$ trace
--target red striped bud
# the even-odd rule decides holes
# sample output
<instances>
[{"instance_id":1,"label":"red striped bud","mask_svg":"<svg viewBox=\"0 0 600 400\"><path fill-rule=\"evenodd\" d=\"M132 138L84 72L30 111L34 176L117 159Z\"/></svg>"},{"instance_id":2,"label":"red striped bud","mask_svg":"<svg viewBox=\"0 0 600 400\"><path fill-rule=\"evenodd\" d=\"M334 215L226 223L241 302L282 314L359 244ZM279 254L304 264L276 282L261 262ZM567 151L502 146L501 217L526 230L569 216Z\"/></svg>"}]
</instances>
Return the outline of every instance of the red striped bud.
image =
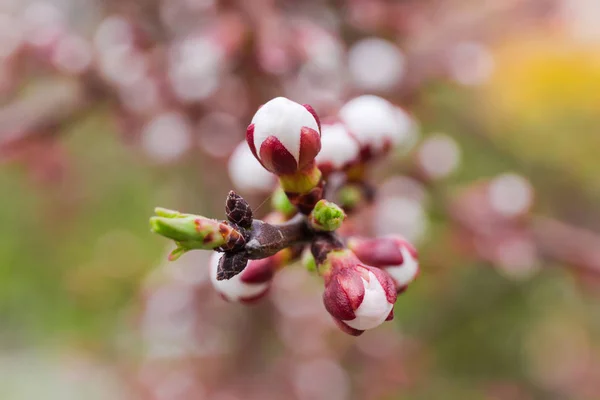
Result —
<instances>
[{"instance_id":1,"label":"red striped bud","mask_svg":"<svg viewBox=\"0 0 600 400\"><path fill-rule=\"evenodd\" d=\"M351 251L347 250L330 252L323 264L319 266L319 270L325 278L324 306L333 317L340 328L350 334L358 336L366 330L374 328L384 322L393 318L393 307L397 296L394 283L390 276L380 269L362 264Z\"/></svg>"},{"instance_id":2,"label":"red striped bud","mask_svg":"<svg viewBox=\"0 0 600 400\"><path fill-rule=\"evenodd\" d=\"M395 282L398 292L402 291L415 279L419 272L418 255L416 250L410 243L400 236L388 236L372 239L352 238L348 240L348 246L356 255L361 261L385 270Z\"/></svg>"},{"instance_id":3,"label":"red striped bud","mask_svg":"<svg viewBox=\"0 0 600 400\"><path fill-rule=\"evenodd\" d=\"M293 175L312 166L315 158L321 149L320 124L318 117L312 108L307 105L301 105L283 97L278 97L264 104L255 114L250 125L247 130L246 140L253 154L267 170L280 176Z\"/></svg>"}]
</instances>

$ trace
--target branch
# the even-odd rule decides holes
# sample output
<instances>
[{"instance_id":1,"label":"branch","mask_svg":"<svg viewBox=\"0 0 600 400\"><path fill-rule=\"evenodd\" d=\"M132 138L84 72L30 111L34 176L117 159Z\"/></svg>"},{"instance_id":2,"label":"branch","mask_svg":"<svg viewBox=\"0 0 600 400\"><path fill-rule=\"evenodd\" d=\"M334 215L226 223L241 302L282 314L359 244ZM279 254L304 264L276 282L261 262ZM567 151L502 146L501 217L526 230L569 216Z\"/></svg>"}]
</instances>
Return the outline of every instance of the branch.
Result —
<instances>
[{"instance_id":1,"label":"branch","mask_svg":"<svg viewBox=\"0 0 600 400\"><path fill-rule=\"evenodd\" d=\"M17 100L0 109L0 148L16 143L30 137L47 134L48 128L52 128L74 114L86 108L88 104L88 100L85 88L82 82L55 82L44 85L33 94Z\"/></svg>"},{"instance_id":2,"label":"branch","mask_svg":"<svg viewBox=\"0 0 600 400\"><path fill-rule=\"evenodd\" d=\"M531 238L540 255L565 265L576 267L587 272L600 275L600 235L581 228L570 225L552 218L534 215L523 218L512 218L503 217L494 212L484 196L485 190L485 184L471 189L456 201L448 202L448 198L442 190L432 191L437 194L439 203L446 209L446 213L453 223L468 232L470 236L479 240L491 240L495 236L515 234L520 234Z\"/></svg>"},{"instance_id":3,"label":"branch","mask_svg":"<svg viewBox=\"0 0 600 400\"><path fill-rule=\"evenodd\" d=\"M188 251L196 249L213 250L226 253L221 257L217 276L218 280L231 278L241 272L250 260L263 259L274 255L285 248L303 245L311 241L320 231L339 227L344 213L334 203L322 202L317 210L308 217L299 213L289 221L279 224L272 224L253 218L250 205L241 197L231 190L226 201L226 212L228 221L219 221L192 214L186 214L162 208L155 209L155 216L150 218L150 225L153 232L173 240L177 246L170 256L170 260L175 260Z\"/></svg>"},{"instance_id":4,"label":"branch","mask_svg":"<svg viewBox=\"0 0 600 400\"><path fill-rule=\"evenodd\" d=\"M572 226L560 221L545 217L538 216L533 218L531 225L532 234L540 252L546 256L551 258L580 268L585 271L600 275L600 235L584 229Z\"/></svg>"},{"instance_id":5,"label":"branch","mask_svg":"<svg viewBox=\"0 0 600 400\"><path fill-rule=\"evenodd\" d=\"M306 216L299 214L287 222L282 224L271 224L258 220L253 220L252 227L250 231L250 235L243 250L248 259L262 259L273 255L285 248L300 244L309 242L314 237L314 233L310 228Z\"/></svg>"}]
</instances>

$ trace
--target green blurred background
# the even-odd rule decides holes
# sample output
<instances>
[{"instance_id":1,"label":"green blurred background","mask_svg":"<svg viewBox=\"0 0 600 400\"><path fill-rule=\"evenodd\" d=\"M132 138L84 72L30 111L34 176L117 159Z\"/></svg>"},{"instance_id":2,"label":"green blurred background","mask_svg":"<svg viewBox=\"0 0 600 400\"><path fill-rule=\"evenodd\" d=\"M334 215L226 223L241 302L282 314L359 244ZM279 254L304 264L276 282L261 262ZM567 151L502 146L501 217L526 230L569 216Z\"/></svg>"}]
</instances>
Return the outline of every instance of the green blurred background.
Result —
<instances>
[{"instance_id":1,"label":"green blurred background","mask_svg":"<svg viewBox=\"0 0 600 400\"><path fill-rule=\"evenodd\" d=\"M276 75L251 60L257 46L275 46L263 37L260 18L334 19L343 51L363 36L377 36L392 41L407 56L406 79L376 92L407 108L420 123L421 141L435 133L446 133L460 145L460 164L450 176L427 188L426 232L417 242L421 263L421 276L396 304L394 326L381 329L400 340L390 359L363 354L353 340L336 331L327 334L327 344L313 356L332 358L343 367L347 392L304 392L295 386L289 394L277 384L279 367L267 367L287 351L277 333L276 297L251 309L225 303L215 306L214 328L223 335L251 336L257 343L241 352L256 353L246 364L225 363L217 358L186 360L185 371L198 367L194 380L210 382L194 394L164 391L157 395L140 376L148 368L165 372L182 369L179 361L147 361L142 331L148 293L157 288L157 271L163 271L169 244L149 232L147 220L157 205L221 218L223 201L231 185L227 171L228 149L217 153L206 150L207 132L178 158L163 164L147 153L136 130L121 121L122 108L112 89L94 90L85 107L58 121L28 126L15 143L2 143L15 129L0 125L0 293L0 399L201 399L269 398L330 399L600 399L600 257L600 237L590 232L600 232L600 39L600 10L593 0L548 1L487 2L489 7L466 1L437 2L377 1L365 6L362 1L310 2L302 6L288 2L208 2L215 8L193 8L209 16L201 23L208 26L225 13L249 20L239 52L228 72L244 84L247 107L235 115L242 129L229 134L237 144L257 105L280 93L294 99L287 83L296 80L295 69ZM586 237L585 246L576 234L564 260L543 253L533 272L517 279L464 242L446 204L472 186L508 172L526 176L535 192L531 215L558 220ZM102 86L86 73L74 76L52 68L35 50L23 50L10 76L19 86L3 96L5 118L12 102L35 95L43 84ZM156 33L154 14L135 4L95 4L95 12L81 12L76 2L57 2L72 23L82 14L91 26L72 28L89 39L102 17L119 11L150 33L141 46L148 53L177 37L173 32ZM450 45L464 41L481 43L494 66L487 77L475 85L462 83L442 67ZM409 155L396 153L376 172L384 178L411 172L417 145ZM193 105L169 99L165 105L198 119L215 108L217 92ZM254 394L255 375L273 383L269 397ZM369 90L356 85L350 77L338 101ZM6 14L17 21L25 5L6 5ZM315 108L327 115L339 104L337 99ZM256 208L268 195L249 197ZM313 297L319 298L317 278L306 284L317 288ZM576 253L580 244L590 249L589 254ZM474 24L479 9L486 19ZM294 371L294 366L276 364L283 370ZM15 120L34 118L25 112ZM221 113L236 105L218 106ZM269 207L267 203L257 213L265 214ZM160 51L152 60L160 65ZM368 375L379 364L377 376Z\"/></svg>"}]
</instances>

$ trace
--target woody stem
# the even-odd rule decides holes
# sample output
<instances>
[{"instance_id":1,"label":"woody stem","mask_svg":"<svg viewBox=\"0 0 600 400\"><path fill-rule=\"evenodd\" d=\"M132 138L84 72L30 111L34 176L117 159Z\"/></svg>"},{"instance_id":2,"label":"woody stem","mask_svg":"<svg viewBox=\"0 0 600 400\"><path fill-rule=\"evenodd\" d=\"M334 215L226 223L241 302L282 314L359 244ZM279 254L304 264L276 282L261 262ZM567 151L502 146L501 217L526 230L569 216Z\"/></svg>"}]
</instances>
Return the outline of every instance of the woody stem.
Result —
<instances>
[{"instance_id":1,"label":"woody stem","mask_svg":"<svg viewBox=\"0 0 600 400\"><path fill-rule=\"evenodd\" d=\"M262 259L273 255L285 248L304 243L310 242L316 233L310 228L306 216L299 214L289 221L282 224L275 225L266 223L260 220L254 220L250 232L247 242L242 251L246 253L249 259Z\"/></svg>"}]
</instances>

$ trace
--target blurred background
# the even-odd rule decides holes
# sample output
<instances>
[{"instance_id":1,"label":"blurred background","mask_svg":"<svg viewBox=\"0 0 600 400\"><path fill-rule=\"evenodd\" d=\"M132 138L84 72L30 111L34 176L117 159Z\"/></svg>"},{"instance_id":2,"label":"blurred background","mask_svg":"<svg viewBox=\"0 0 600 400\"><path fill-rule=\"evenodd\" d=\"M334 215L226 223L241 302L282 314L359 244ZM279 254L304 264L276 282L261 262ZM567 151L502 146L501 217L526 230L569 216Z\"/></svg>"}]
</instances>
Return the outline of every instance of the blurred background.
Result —
<instances>
[{"instance_id":1,"label":"blurred background","mask_svg":"<svg viewBox=\"0 0 600 400\"><path fill-rule=\"evenodd\" d=\"M596 0L305 0L55 0L51 1L1 0L0 23L0 398L9 400L54 399L244 400L445 399L519 400L542 399L600 399L600 89L600 3ZM401 147L371 173L380 190L376 203L361 216L366 234L403 233L415 243L420 253L421 276L397 302L394 321L355 339L337 330L321 304L322 281L293 265L278 274L269 297L251 307L224 302L206 280L208 252L191 252L172 264L165 259L172 246L149 232L147 219L157 205L222 218L225 195L233 187L227 164L257 106L278 95L312 105L321 116L333 115L351 97L366 93L381 95L406 109L419 124L419 137ZM269 212L268 193L237 179L237 186L261 216Z\"/></svg>"}]
</instances>

